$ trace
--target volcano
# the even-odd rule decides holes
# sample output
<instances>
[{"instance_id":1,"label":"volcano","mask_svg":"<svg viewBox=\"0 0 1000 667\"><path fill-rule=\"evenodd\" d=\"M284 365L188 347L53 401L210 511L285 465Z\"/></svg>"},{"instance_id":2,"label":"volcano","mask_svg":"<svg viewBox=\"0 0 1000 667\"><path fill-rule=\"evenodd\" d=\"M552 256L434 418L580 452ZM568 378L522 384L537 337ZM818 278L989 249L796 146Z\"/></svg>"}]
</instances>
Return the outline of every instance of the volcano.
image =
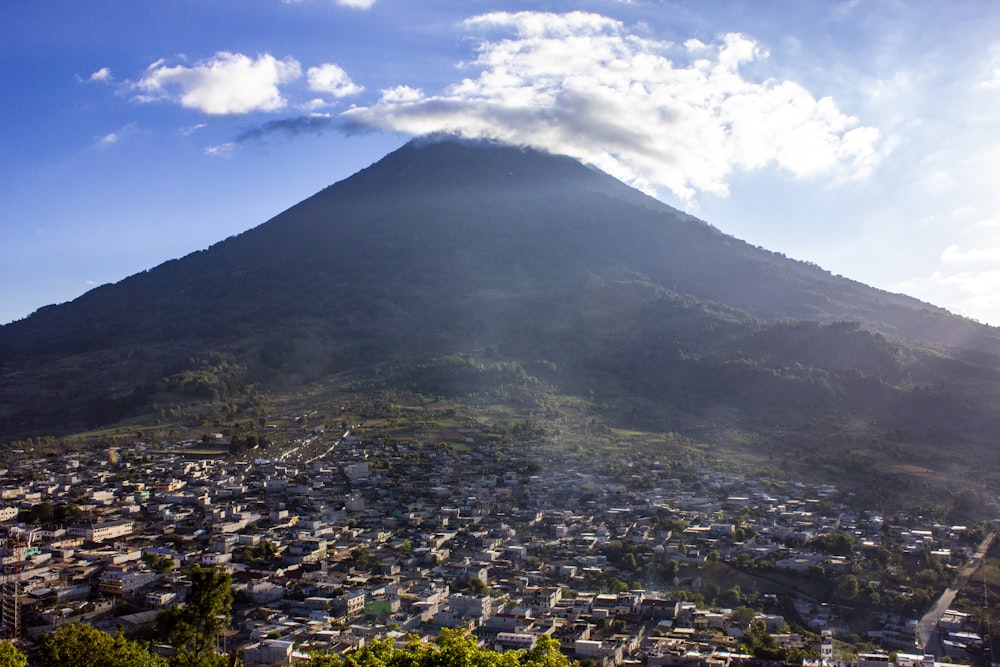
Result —
<instances>
[{"instance_id":1,"label":"volcano","mask_svg":"<svg viewBox=\"0 0 1000 667\"><path fill-rule=\"evenodd\" d=\"M996 474L995 436L1000 430L995 398L1000 390L1000 332L912 298L878 290L741 241L571 158L489 142L442 138L417 140L245 233L0 327L0 433L11 439L111 424L150 412L165 393L211 402L243 400L249 387L275 393L349 373L425 393L467 397L513 383L540 383L565 396L584 396L608 423L678 432L700 431L719 443L732 428L768 444L770 455L801 457L805 440L815 456L863 465L876 450L931 470L990 479Z\"/></svg>"}]
</instances>

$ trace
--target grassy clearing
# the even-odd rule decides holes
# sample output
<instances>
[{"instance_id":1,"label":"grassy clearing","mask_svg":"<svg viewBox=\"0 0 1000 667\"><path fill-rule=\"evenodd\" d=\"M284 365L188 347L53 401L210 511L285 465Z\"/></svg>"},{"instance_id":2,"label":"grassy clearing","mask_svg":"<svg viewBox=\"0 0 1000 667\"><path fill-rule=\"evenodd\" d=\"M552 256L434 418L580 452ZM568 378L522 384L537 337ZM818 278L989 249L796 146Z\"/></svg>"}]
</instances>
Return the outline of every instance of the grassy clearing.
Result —
<instances>
[{"instance_id":1,"label":"grassy clearing","mask_svg":"<svg viewBox=\"0 0 1000 667\"><path fill-rule=\"evenodd\" d=\"M649 438L652 434L645 431L638 431L619 428L610 429L613 434L623 437L634 438Z\"/></svg>"},{"instance_id":2,"label":"grassy clearing","mask_svg":"<svg viewBox=\"0 0 1000 667\"><path fill-rule=\"evenodd\" d=\"M918 476L925 476L935 474L930 470L920 466L909 464L897 464L888 466L885 470L886 472L894 474L906 474Z\"/></svg>"}]
</instances>

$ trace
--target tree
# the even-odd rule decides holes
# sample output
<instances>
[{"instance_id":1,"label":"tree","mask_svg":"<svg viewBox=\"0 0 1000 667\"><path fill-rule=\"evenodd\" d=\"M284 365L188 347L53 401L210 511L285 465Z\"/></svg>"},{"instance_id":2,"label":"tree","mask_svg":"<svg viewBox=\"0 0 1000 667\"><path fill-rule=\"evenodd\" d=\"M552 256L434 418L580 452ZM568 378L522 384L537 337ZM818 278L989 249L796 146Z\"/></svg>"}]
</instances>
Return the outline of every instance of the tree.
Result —
<instances>
[{"instance_id":1,"label":"tree","mask_svg":"<svg viewBox=\"0 0 1000 667\"><path fill-rule=\"evenodd\" d=\"M775 646L774 639L766 630L766 626L763 620L757 619L752 621L748 633L744 636L744 640L749 650L755 657L768 660L783 660L785 652Z\"/></svg>"},{"instance_id":2,"label":"tree","mask_svg":"<svg viewBox=\"0 0 1000 667\"><path fill-rule=\"evenodd\" d=\"M718 600L720 605L731 608L739 606L743 599L741 590L738 585L734 585L732 588L720 594Z\"/></svg>"},{"instance_id":3,"label":"tree","mask_svg":"<svg viewBox=\"0 0 1000 667\"><path fill-rule=\"evenodd\" d=\"M34 505L31 509L21 510L18 516L18 520L26 523L40 525L46 525L52 522L54 510L53 505L49 502L45 501Z\"/></svg>"},{"instance_id":4,"label":"tree","mask_svg":"<svg viewBox=\"0 0 1000 667\"><path fill-rule=\"evenodd\" d=\"M309 667L341 667L343 661L336 654L330 653L312 653L310 657Z\"/></svg>"},{"instance_id":5,"label":"tree","mask_svg":"<svg viewBox=\"0 0 1000 667\"><path fill-rule=\"evenodd\" d=\"M147 551L143 556L143 561L152 569L159 573L164 574L171 572L175 568L175 563L172 558L166 557L161 557L160 555L153 552Z\"/></svg>"},{"instance_id":6,"label":"tree","mask_svg":"<svg viewBox=\"0 0 1000 667\"><path fill-rule=\"evenodd\" d=\"M468 580L468 587L471 592L480 595L486 595L490 593L490 589L487 584L477 577L474 577Z\"/></svg>"},{"instance_id":7,"label":"tree","mask_svg":"<svg viewBox=\"0 0 1000 667\"><path fill-rule=\"evenodd\" d=\"M608 592L615 593L619 593L627 591L629 588L628 584L618 578L610 575L605 581L605 588Z\"/></svg>"},{"instance_id":8,"label":"tree","mask_svg":"<svg viewBox=\"0 0 1000 667\"><path fill-rule=\"evenodd\" d=\"M92 667L97 664L106 667L166 667L167 663L164 658L150 652L144 645L127 639L121 634L111 635L86 624L74 623L58 629L54 634L45 636L33 663L39 667Z\"/></svg>"},{"instance_id":9,"label":"tree","mask_svg":"<svg viewBox=\"0 0 1000 667\"><path fill-rule=\"evenodd\" d=\"M372 559L367 549L363 547L359 547L352 550L350 554L355 568L361 572L370 568L372 564Z\"/></svg>"},{"instance_id":10,"label":"tree","mask_svg":"<svg viewBox=\"0 0 1000 667\"><path fill-rule=\"evenodd\" d=\"M278 548L269 540L265 539L260 541L257 545L248 548L247 552L250 558L265 560L272 560L278 553Z\"/></svg>"},{"instance_id":11,"label":"tree","mask_svg":"<svg viewBox=\"0 0 1000 667\"><path fill-rule=\"evenodd\" d=\"M742 605L733 609L732 614L733 619L745 627L750 625L754 620L755 616L755 612L746 606Z\"/></svg>"},{"instance_id":12,"label":"tree","mask_svg":"<svg viewBox=\"0 0 1000 667\"><path fill-rule=\"evenodd\" d=\"M205 568L195 565L189 572L192 585L183 607L175 607L161 614L159 622L168 635L176 651L171 663L180 667L206 667L225 664L226 658L217 651L217 636L229 627L233 599L230 576L226 571L216 568Z\"/></svg>"},{"instance_id":13,"label":"tree","mask_svg":"<svg viewBox=\"0 0 1000 667\"><path fill-rule=\"evenodd\" d=\"M61 503L56 505L53 511L53 518L56 523L65 524L71 524L83 522L86 518L86 515L78 506L65 503Z\"/></svg>"},{"instance_id":14,"label":"tree","mask_svg":"<svg viewBox=\"0 0 1000 667\"><path fill-rule=\"evenodd\" d=\"M853 600L860 593L860 586L857 577L853 574L847 574L841 581L837 588L838 595L847 600Z\"/></svg>"},{"instance_id":15,"label":"tree","mask_svg":"<svg viewBox=\"0 0 1000 667\"><path fill-rule=\"evenodd\" d=\"M548 635L543 634L538 639L534 648L527 652L521 662L524 667L569 667L570 662L560 651L560 644L558 640Z\"/></svg>"},{"instance_id":16,"label":"tree","mask_svg":"<svg viewBox=\"0 0 1000 667\"><path fill-rule=\"evenodd\" d=\"M27 664L27 657L10 642L5 640L0 643L0 667L25 667Z\"/></svg>"}]
</instances>

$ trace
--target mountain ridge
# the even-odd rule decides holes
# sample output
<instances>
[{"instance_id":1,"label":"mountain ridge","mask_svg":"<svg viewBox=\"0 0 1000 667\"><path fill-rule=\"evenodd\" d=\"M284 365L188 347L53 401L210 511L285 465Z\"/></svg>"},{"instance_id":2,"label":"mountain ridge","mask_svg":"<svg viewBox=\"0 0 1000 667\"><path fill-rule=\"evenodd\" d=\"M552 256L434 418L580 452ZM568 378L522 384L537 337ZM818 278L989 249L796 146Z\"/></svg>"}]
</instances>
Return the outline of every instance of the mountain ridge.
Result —
<instances>
[{"instance_id":1,"label":"mountain ridge","mask_svg":"<svg viewBox=\"0 0 1000 667\"><path fill-rule=\"evenodd\" d=\"M175 263L183 260L194 262L205 253L222 252L224 248L276 230L269 227L293 216L314 217L309 211L318 204L326 206L326 198L331 192L340 196L335 205L348 209L359 193L365 197L364 206L372 206L370 188L366 181L373 173L378 183L414 171L423 178L397 180L400 193L416 197L407 204L427 205L433 202L420 196L421 192L434 191L426 198L441 198L442 184L430 189L425 181L433 171L406 154L448 147L446 160L451 162L453 173L468 176L475 172L478 197L491 195L481 187L484 178L498 180L505 169L511 177L517 176L516 183L500 185L499 194L503 198L515 187L519 197L531 197L534 190L551 190L555 180L571 180L579 188L582 174L590 174L595 177L587 184L606 195L618 198L626 194L634 209L636 198L657 214L670 215L727 244L735 244L750 255L748 264L779 265L798 280L827 280L842 290L865 293L874 302L868 305L868 316L873 316L885 305L919 311L911 319L925 319L918 326L925 326L937 315L949 316L947 311L904 295L879 290L845 278L832 276L817 266L787 258L728 236L705 222L676 210L570 158L547 155L546 167L559 164L562 170L546 169L544 176L529 171L513 173L506 161L497 160L488 174L463 168L469 151L506 157L512 154L541 155L536 151L480 142L457 142L441 139L436 142L414 141L351 177L332 185L259 226L179 259L172 260L111 285L102 286L69 303L74 304L87 299L96 300L98 295L131 281L139 281L151 272L165 272ZM749 312L767 318L784 316L830 318L850 317L851 313L833 308L825 310L817 302L832 301L829 295L815 301L774 297L780 303L799 303L799 310L787 313L767 303L752 307L740 302L735 288L721 295L706 294L696 286L711 270L718 273L719 282L739 286L738 278L727 276L727 266L714 266L680 281L675 275L671 286L678 291L731 304L736 303ZM44 307L23 320L0 327L0 332L19 327L24 322L66 305ZM990 348L1000 344L1000 333L989 332L990 328L970 327L978 330L971 338L991 338ZM898 333L910 338L921 339L921 334L902 325L886 326L880 327L890 333ZM960 341L932 330L923 334L928 341L952 345ZM657 269L647 263L637 273L648 273ZM445 184L445 190L469 185ZM272 232L267 242L276 241Z\"/></svg>"}]
</instances>

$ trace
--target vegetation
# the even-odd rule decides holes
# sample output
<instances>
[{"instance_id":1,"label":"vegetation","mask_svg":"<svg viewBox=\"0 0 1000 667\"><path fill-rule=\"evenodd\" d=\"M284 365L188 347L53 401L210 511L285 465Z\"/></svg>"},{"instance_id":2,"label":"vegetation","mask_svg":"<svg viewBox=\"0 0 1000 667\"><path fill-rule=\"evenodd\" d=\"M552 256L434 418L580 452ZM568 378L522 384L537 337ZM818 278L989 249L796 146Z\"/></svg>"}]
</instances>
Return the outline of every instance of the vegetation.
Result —
<instances>
[{"instance_id":1,"label":"vegetation","mask_svg":"<svg viewBox=\"0 0 1000 667\"><path fill-rule=\"evenodd\" d=\"M795 647L781 647L777 645L772 635L768 633L764 622L758 619L749 621L749 630L744 639L743 645L745 650L756 658L764 660L778 661L788 664L801 664L804 658L819 658L819 652L814 649L807 649Z\"/></svg>"},{"instance_id":2,"label":"vegetation","mask_svg":"<svg viewBox=\"0 0 1000 667\"><path fill-rule=\"evenodd\" d=\"M18 650L9 640L0 641L0 667L26 667L27 663L27 656Z\"/></svg>"},{"instance_id":3,"label":"vegetation","mask_svg":"<svg viewBox=\"0 0 1000 667\"><path fill-rule=\"evenodd\" d=\"M126 639L122 634L110 635L84 623L74 623L60 628L52 634L44 637L33 663L39 667L93 667L98 664L104 667L167 667L167 660L150 652L145 645Z\"/></svg>"},{"instance_id":4,"label":"vegetation","mask_svg":"<svg viewBox=\"0 0 1000 667\"><path fill-rule=\"evenodd\" d=\"M175 652L169 659L151 652L148 645L119 634L111 635L84 623L72 623L43 638L39 647L32 657L32 664L38 667L191 667L220 667L230 664L229 658L217 651L216 639L229 628L232 600L231 579L224 570L195 566L188 571L192 585L185 604L162 612L157 619L158 628L154 636L168 640ZM0 667L25 667L25 656L7 641L0 644Z\"/></svg>"},{"instance_id":5,"label":"vegetation","mask_svg":"<svg viewBox=\"0 0 1000 667\"><path fill-rule=\"evenodd\" d=\"M147 551L143 556L143 560L150 568L159 573L164 574L171 572L176 566L175 561L168 557L163 557L151 551Z\"/></svg>"},{"instance_id":6,"label":"vegetation","mask_svg":"<svg viewBox=\"0 0 1000 667\"><path fill-rule=\"evenodd\" d=\"M188 573L191 580L191 587L183 607L173 607L159 616L158 623L164 636L168 637L176 652L171 661L172 667L209 667L226 664L226 658L218 652L217 638L230 626L232 601L231 576L225 570L214 568L203 568L195 564Z\"/></svg>"},{"instance_id":7,"label":"vegetation","mask_svg":"<svg viewBox=\"0 0 1000 667\"><path fill-rule=\"evenodd\" d=\"M373 641L342 659L335 655L319 654L312 657L309 667L440 667L448 665L471 667L570 667L573 663L559 652L559 642L542 634L534 649L499 652L479 647L475 638L464 636L460 631L444 628L434 643L428 645L414 640L403 648L396 648L391 639Z\"/></svg>"},{"instance_id":8,"label":"vegetation","mask_svg":"<svg viewBox=\"0 0 1000 667\"><path fill-rule=\"evenodd\" d=\"M73 524L85 520L86 516L77 506L63 503L54 505L48 502L42 502L22 511L18 515L18 521L36 525L48 526Z\"/></svg>"}]
</instances>

